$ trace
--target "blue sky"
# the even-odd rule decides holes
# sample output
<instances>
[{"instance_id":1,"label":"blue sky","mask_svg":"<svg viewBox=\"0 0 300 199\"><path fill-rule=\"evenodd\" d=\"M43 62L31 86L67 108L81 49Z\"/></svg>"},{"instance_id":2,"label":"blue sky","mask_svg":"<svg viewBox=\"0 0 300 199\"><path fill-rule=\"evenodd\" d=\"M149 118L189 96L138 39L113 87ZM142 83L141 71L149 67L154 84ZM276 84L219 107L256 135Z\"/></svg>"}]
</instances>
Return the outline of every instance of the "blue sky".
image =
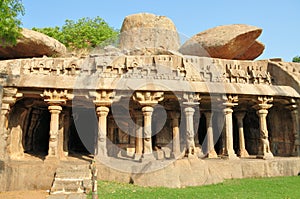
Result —
<instances>
[{"instance_id":1,"label":"blue sky","mask_svg":"<svg viewBox=\"0 0 300 199\"><path fill-rule=\"evenodd\" d=\"M263 33L259 38L266 46L264 53L258 59L280 57L287 61L291 61L293 57L300 54L300 44L299 40L300 30L300 1L296 0L277 1L265 0L253 0L249 1L231 0L222 1L212 0L207 1L195 0L186 0L182 1L170 0L110 0L106 1L94 0L87 0L83 1L73 0L53 0L49 1L33 0L23 0L26 14L22 17L23 27L29 28L36 27L50 27L63 25L66 19L76 20L83 17L88 17L92 18L98 16L102 18L111 26L118 29L121 27L124 17L131 14L142 12L152 13L169 17L175 24L179 33L188 37L190 37L202 31L219 25L236 24L247 24L256 26L263 29Z\"/></svg>"}]
</instances>

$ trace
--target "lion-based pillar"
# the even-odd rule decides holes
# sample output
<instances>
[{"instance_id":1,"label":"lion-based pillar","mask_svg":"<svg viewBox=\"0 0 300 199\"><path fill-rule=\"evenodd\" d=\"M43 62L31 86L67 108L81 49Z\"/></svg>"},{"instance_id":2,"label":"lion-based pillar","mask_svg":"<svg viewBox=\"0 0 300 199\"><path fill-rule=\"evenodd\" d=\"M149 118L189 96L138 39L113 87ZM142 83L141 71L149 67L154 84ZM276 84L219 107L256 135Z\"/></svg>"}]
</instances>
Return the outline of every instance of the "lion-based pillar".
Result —
<instances>
[{"instance_id":1,"label":"lion-based pillar","mask_svg":"<svg viewBox=\"0 0 300 199\"><path fill-rule=\"evenodd\" d=\"M205 111L204 114L206 118L207 133L206 137L207 143L207 157L210 158L217 158L218 156L215 150L214 145L214 136L213 132L212 119L213 113L209 111Z\"/></svg>"},{"instance_id":2,"label":"lion-based pillar","mask_svg":"<svg viewBox=\"0 0 300 199\"><path fill-rule=\"evenodd\" d=\"M233 148L233 125L232 114L233 112L232 107L236 105L237 105L237 103L233 103L237 101L237 96L230 96L230 95L225 97L226 102L225 102L222 104L226 107L223 109L224 115L224 120L225 129L224 127L225 139L225 147L224 156L229 159L236 159L237 157Z\"/></svg>"},{"instance_id":3,"label":"lion-based pillar","mask_svg":"<svg viewBox=\"0 0 300 199\"><path fill-rule=\"evenodd\" d=\"M272 107L272 104L268 104L268 103L273 101L273 98L271 97L258 97L259 104L256 106L257 112L258 118L259 116L260 135L260 141L259 152L257 156L257 158L267 159L271 159L274 158L270 148L268 133L267 124L267 120L266 120L268 112L268 109Z\"/></svg>"},{"instance_id":4,"label":"lion-based pillar","mask_svg":"<svg viewBox=\"0 0 300 199\"><path fill-rule=\"evenodd\" d=\"M239 113L238 111L235 115L237 119L238 128L239 136L239 148L238 155L241 157L249 157L249 155L246 149L245 145L244 130L243 123L243 119L245 115L245 112L240 111Z\"/></svg>"},{"instance_id":5,"label":"lion-based pillar","mask_svg":"<svg viewBox=\"0 0 300 199\"><path fill-rule=\"evenodd\" d=\"M185 100L183 103L184 107L183 111L186 119L186 147L185 156L189 158L197 158L195 143L194 136L195 138L194 127L194 118L195 108L193 107L199 106L200 103L198 102L200 99L198 94L192 93L184 93L183 96L183 100Z\"/></svg>"}]
</instances>

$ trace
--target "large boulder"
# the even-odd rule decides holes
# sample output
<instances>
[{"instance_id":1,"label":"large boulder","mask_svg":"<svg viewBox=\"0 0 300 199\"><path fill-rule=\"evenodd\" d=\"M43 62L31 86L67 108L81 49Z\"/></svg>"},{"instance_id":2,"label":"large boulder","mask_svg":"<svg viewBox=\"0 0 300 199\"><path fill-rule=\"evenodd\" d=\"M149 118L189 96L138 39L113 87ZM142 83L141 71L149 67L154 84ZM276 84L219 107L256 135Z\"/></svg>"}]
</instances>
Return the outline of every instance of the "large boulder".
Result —
<instances>
[{"instance_id":1,"label":"large boulder","mask_svg":"<svg viewBox=\"0 0 300 199\"><path fill-rule=\"evenodd\" d=\"M17 45L13 46L0 47L0 59L9 59L24 58L41 57L45 55L48 56L62 56L67 53L66 52L66 47L61 43L55 39L50 37L46 35L32 30L26 29L22 29L21 33L22 35L17 41Z\"/></svg>"},{"instance_id":2,"label":"large boulder","mask_svg":"<svg viewBox=\"0 0 300 199\"><path fill-rule=\"evenodd\" d=\"M127 16L124 20L122 25L120 39L120 48L123 49L130 50L142 48L159 48L167 50L178 50L180 46L180 42L178 34L175 26L173 22L168 18L164 16L157 16L153 14L145 13L138 13L140 14L135 14Z\"/></svg>"},{"instance_id":3,"label":"large boulder","mask_svg":"<svg viewBox=\"0 0 300 199\"><path fill-rule=\"evenodd\" d=\"M182 54L189 55L201 56L217 58L229 59L233 59L244 54L255 42L262 32L262 29L257 27L248 25L240 24L235 24L233 25L227 25L215 27L199 33L195 35L190 39L183 44L179 50Z\"/></svg>"},{"instance_id":4,"label":"large boulder","mask_svg":"<svg viewBox=\"0 0 300 199\"><path fill-rule=\"evenodd\" d=\"M258 41L255 41L246 51L234 58L234 59L239 60L253 60L262 54L265 48L265 45L262 43Z\"/></svg>"}]
</instances>

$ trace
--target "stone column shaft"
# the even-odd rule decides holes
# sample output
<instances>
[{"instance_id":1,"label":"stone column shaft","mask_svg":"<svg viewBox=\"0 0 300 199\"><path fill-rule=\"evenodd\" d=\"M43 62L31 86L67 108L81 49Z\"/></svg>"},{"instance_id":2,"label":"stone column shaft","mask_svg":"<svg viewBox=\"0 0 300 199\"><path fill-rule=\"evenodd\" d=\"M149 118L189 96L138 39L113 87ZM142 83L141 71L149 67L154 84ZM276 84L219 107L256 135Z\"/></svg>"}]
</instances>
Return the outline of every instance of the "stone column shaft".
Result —
<instances>
[{"instance_id":1,"label":"stone column shaft","mask_svg":"<svg viewBox=\"0 0 300 199\"><path fill-rule=\"evenodd\" d=\"M293 153L292 155L300 157L300 143L299 126L299 118L298 111L297 107L293 107L295 108L291 110L291 113L293 125L294 138L295 138Z\"/></svg>"},{"instance_id":2,"label":"stone column shaft","mask_svg":"<svg viewBox=\"0 0 300 199\"><path fill-rule=\"evenodd\" d=\"M237 119L238 124L239 138L239 150L238 155L241 157L249 157L249 155L245 147L244 129L243 124L243 119L245 115L245 112L237 112L235 115Z\"/></svg>"},{"instance_id":3,"label":"stone column shaft","mask_svg":"<svg viewBox=\"0 0 300 199\"><path fill-rule=\"evenodd\" d=\"M152 154L152 139L151 141L152 133L152 118L153 108L150 106L146 106L142 108L142 110L144 118L144 150L144 154Z\"/></svg>"},{"instance_id":4,"label":"stone column shaft","mask_svg":"<svg viewBox=\"0 0 300 199\"><path fill-rule=\"evenodd\" d=\"M235 159L236 157L236 155L233 148L233 128L232 113L233 111L231 107L228 107L223 110L225 115L225 156L226 156L230 159Z\"/></svg>"},{"instance_id":5,"label":"stone column shaft","mask_svg":"<svg viewBox=\"0 0 300 199\"><path fill-rule=\"evenodd\" d=\"M99 106L101 107L97 107L96 110L98 118L98 134L97 147L95 155L98 157L107 157L106 139L107 131L107 117L109 110L109 108L104 106Z\"/></svg>"},{"instance_id":6,"label":"stone column shaft","mask_svg":"<svg viewBox=\"0 0 300 199\"><path fill-rule=\"evenodd\" d=\"M186 118L186 147L187 147L186 151L186 155L187 157L191 157L195 155L195 150L194 133L194 126L193 117L195 110L194 108L190 107L185 107L184 110Z\"/></svg>"},{"instance_id":7,"label":"stone column shaft","mask_svg":"<svg viewBox=\"0 0 300 199\"><path fill-rule=\"evenodd\" d=\"M6 149L8 136L7 132L8 120L8 114L10 110L10 105L2 102L1 116L0 120L1 124L0 135L0 159L4 159L6 156Z\"/></svg>"},{"instance_id":8,"label":"stone column shaft","mask_svg":"<svg viewBox=\"0 0 300 199\"><path fill-rule=\"evenodd\" d=\"M211 112L204 112L204 114L206 118L207 136L206 134L207 146L207 157L210 158L216 158L218 157L216 152L214 148L214 137L213 132L212 119L213 113Z\"/></svg>"},{"instance_id":9,"label":"stone column shaft","mask_svg":"<svg viewBox=\"0 0 300 199\"><path fill-rule=\"evenodd\" d=\"M171 124L173 137L172 146L172 157L175 158L179 156L180 154L180 137L179 122L179 118L180 114L176 112L171 112L170 117L171 115Z\"/></svg>"},{"instance_id":10,"label":"stone column shaft","mask_svg":"<svg viewBox=\"0 0 300 199\"><path fill-rule=\"evenodd\" d=\"M136 113L135 116L135 120L136 124L135 131L136 134L135 139L135 158L136 156L138 160L140 158L143 152L143 121L143 115L140 113Z\"/></svg>"},{"instance_id":11,"label":"stone column shaft","mask_svg":"<svg viewBox=\"0 0 300 199\"><path fill-rule=\"evenodd\" d=\"M49 141L49 145L48 156L46 157L57 157L58 155L58 139L62 139L60 138L58 138L59 124L59 115L62 109L61 106L54 105L50 105L48 108L48 111L49 109L51 115L50 126L50 130L49 134L50 136Z\"/></svg>"}]
</instances>

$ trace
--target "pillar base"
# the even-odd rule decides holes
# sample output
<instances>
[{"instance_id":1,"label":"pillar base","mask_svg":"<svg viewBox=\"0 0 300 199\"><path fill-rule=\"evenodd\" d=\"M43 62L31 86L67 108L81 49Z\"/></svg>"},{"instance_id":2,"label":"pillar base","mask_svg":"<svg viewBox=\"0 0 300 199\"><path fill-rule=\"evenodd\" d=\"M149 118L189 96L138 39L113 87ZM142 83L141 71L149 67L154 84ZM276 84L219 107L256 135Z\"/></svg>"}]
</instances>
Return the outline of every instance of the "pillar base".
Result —
<instances>
[{"instance_id":1,"label":"pillar base","mask_svg":"<svg viewBox=\"0 0 300 199\"><path fill-rule=\"evenodd\" d=\"M223 156L222 157L222 158L231 160L235 160L239 159L236 154L228 154Z\"/></svg>"},{"instance_id":2,"label":"pillar base","mask_svg":"<svg viewBox=\"0 0 300 199\"><path fill-rule=\"evenodd\" d=\"M178 152L172 152L170 157L173 159L179 159L183 157L184 155L182 153Z\"/></svg>"},{"instance_id":3,"label":"pillar base","mask_svg":"<svg viewBox=\"0 0 300 199\"><path fill-rule=\"evenodd\" d=\"M249 155L246 149L239 151L238 155L241 157L249 157Z\"/></svg>"},{"instance_id":4,"label":"pillar base","mask_svg":"<svg viewBox=\"0 0 300 199\"><path fill-rule=\"evenodd\" d=\"M272 159L274 159L274 157L272 153L270 152L268 153L266 153L262 155L257 155L256 158L261 159L267 160Z\"/></svg>"},{"instance_id":5,"label":"pillar base","mask_svg":"<svg viewBox=\"0 0 300 199\"><path fill-rule=\"evenodd\" d=\"M148 162L156 160L156 159L152 153L148 154L143 154L141 160L143 162Z\"/></svg>"},{"instance_id":6,"label":"pillar base","mask_svg":"<svg viewBox=\"0 0 300 199\"><path fill-rule=\"evenodd\" d=\"M141 162L142 160L142 154L139 154L135 153L133 157L134 160L137 161Z\"/></svg>"},{"instance_id":7,"label":"pillar base","mask_svg":"<svg viewBox=\"0 0 300 199\"><path fill-rule=\"evenodd\" d=\"M218 156L216 152L214 151L216 150L214 150L210 151L207 155L207 158L218 158Z\"/></svg>"}]
</instances>

